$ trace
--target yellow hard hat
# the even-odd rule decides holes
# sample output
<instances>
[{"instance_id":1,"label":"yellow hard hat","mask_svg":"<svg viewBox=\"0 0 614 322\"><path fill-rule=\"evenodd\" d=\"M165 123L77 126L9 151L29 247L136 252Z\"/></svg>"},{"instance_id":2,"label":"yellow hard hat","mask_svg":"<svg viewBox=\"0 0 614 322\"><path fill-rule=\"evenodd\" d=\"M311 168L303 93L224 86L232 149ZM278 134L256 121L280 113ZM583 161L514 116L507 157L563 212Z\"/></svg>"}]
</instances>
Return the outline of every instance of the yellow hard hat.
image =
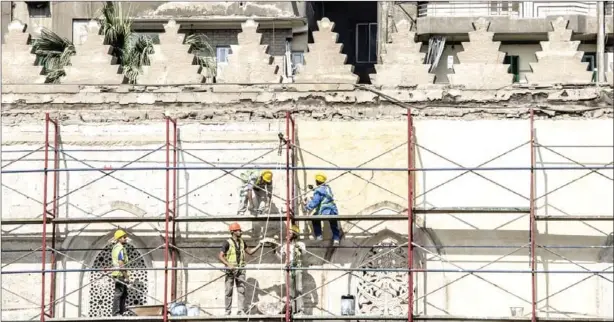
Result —
<instances>
[{"instance_id":1,"label":"yellow hard hat","mask_svg":"<svg viewBox=\"0 0 614 322\"><path fill-rule=\"evenodd\" d=\"M292 225L291 227L291 231L298 234L300 233L300 229L298 225Z\"/></svg>"},{"instance_id":2,"label":"yellow hard hat","mask_svg":"<svg viewBox=\"0 0 614 322\"><path fill-rule=\"evenodd\" d=\"M326 182L327 178L325 174L321 173L317 173L315 176L315 180L319 182L323 182L322 183Z\"/></svg>"},{"instance_id":3,"label":"yellow hard hat","mask_svg":"<svg viewBox=\"0 0 614 322\"><path fill-rule=\"evenodd\" d=\"M127 235L127 233L123 230L120 229L118 230L114 233L114 239L117 240Z\"/></svg>"},{"instance_id":4,"label":"yellow hard hat","mask_svg":"<svg viewBox=\"0 0 614 322\"><path fill-rule=\"evenodd\" d=\"M264 170L261 176L264 182L271 183L272 181L273 173L269 170Z\"/></svg>"}]
</instances>

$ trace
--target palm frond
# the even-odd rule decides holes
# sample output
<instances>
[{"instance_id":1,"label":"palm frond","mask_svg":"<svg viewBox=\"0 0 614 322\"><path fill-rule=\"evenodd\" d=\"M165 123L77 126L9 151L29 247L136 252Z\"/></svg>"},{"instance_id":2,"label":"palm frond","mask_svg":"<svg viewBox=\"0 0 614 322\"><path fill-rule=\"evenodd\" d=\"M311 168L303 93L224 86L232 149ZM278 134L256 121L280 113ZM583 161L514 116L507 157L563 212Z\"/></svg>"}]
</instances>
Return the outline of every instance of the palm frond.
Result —
<instances>
[{"instance_id":1,"label":"palm frond","mask_svg":"<svg viewBox=\"0 0 614 322\"><path fill-rule=\"evenodd\" d=\"M196 56L198 64L202 67L208 70L211 76L216 76L216 70L217 72L216 63L216 54L214 48L209 44L211 43L207 36L198 32L197 34L192 34L186 37L185 43L190 45L190 52Z\"/></svg>"},{"instance_id":2,"label":"palm frond","mask_svg":"<svg viewBox=\"0 0 614 322\"><path fill-rule=\"evenodd\" d=\"M43 72L46 76L46 83L58 83L61 77L65 76L64 67L70 64L70 56L74 55L76 52L74 45L67 39L61 37L50 30L46 29L42 29L40 38L36 39L33 45L33 51L37 57L37 65L43 65Z\"/></svg>"},{"instance_id":3,"label":"palm frond","mask_svg":"<svg viewBox=\"0 0 614 322\"><path fill-rule=\"evenodd\" d=\"M128 40L125 47L123 49L123 56L124 60L122 64L125 76L128 78L129 83L135 84L139 75L142 73L142 66L150 65L149 55L154 54L154 45L153 41L149 36L143 35L133 35Z\"/></svg>"}]
</instances>

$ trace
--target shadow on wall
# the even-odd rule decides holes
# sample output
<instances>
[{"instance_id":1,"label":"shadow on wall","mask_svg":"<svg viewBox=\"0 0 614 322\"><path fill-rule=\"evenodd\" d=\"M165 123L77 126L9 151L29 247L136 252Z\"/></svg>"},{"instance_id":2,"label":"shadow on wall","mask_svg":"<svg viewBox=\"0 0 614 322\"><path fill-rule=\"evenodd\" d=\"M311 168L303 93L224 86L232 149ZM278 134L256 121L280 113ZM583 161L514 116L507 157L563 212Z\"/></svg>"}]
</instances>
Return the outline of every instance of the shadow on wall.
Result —
<instances>
[{"instance_id":1,"label":"shadow on wall","mask_svg":"<svg viewBox=\"0 0 614 322\"><path fill-rule=\"evenodd\" d=\"M281 302L282 304L276 307L281 308L280 313L285 307L282 301L286 295L286 289L285 284L277 284L262 290L258 281L254 278L247 278L245 298L249 314L266 314L266 312L261 312L258 307L270 307ZM304 313L307 315L313 315L313 309L319 305L319 300L317 292L317 286L314 277L305 271L303 271L302 279L303 283L302 294Z\"/></svg>"}]
</instances>

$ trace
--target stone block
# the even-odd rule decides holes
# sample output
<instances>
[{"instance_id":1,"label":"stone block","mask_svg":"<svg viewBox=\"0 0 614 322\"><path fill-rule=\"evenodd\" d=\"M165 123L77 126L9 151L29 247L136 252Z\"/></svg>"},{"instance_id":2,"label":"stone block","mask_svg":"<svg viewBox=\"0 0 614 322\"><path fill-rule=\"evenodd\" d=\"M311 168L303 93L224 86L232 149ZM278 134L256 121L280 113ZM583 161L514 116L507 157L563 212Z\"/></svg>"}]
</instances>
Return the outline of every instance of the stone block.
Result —
<instances>
[{"instance_id":1,"label":"stone block","mask_svg":"<svg viewBox=\"0 0 614 322\"><path fill-rule=\"evenodd\" d=\"M296 83L339 83L354 84L358 83L359 77L353 73L353 65L345 64L347 58L345 54L341 54L342 44L337 43L338 34L333 32L334 24L326 17L317 22L319 30L313 32L314 44L308 44L309 52L304 54L305 65L301 72L295 76Z\"/></svg>"},{"instance_id":2,"label":"stone block","mask_svg":"<svg viewBox=\"0 0 614 322\"><path fill-rule=\"evenodd\" d=\"M27 44L29 36L24 30L25 26L20 20L13 20L8 26L8 32L4 38L5 42L2 46L2 84L37 84L44 83L45 77L41 75L42 67L34 65L36 60L36 55L31 53L31 46Z\"/></svg>"},{"instance_id":3,"label":"stone block","mask_svg":"<svg viewBox=\"0 0 614 322\"><path fill-rule=\"evenodd\" d=\"M409 23L404 20L397 24L398 32L390 34L393 43L384 44L385 52L382 56L382 60L383 64L376 64L375 67L377 74L370 74L371 82L378 86L396 88L394 87L413 86L420 84L429 84L434 82L435 74L429 74L430 64L423 64L426 53L420 53L421 43L414 42L415 32L411 32Z\"/></svg>"},{"instance_id":4,"label":"stone block","mask_svg":"<svg viewBox=\"0 0 614 322\"><path fill-rule=\"evenodd\" d=\"M87 38L83 44L75 46L76 54L71 57L71 65L64 68L66 76L60 80L62 84L106 84L110 85L122 83L124 76L118 73L119 65L113 65L115 59L110 53L110 45L104 45L104 36L99 34L100 26L96 21L91 20L87 27L88 31Z\"/></svg>"},{"instance_id":5,"label":"stone block","mask_svg":"<svg viewBox=\"0 0 614 322\"><path fill-rule=\"evenodd\" d=\"M592 79L592 72L587 71L588 62L581 62L583 52L577 51L580 41L570 41L572 34L572 30L567 28L569 21L559 16L557 19L551 22L554 31L548 33L548 41L540 43L543 51L536 52L537 62L529 63L533 72L526 75L528 83L533 84L580 83L590 83Z\"/></svg>"},{"instance_id":6,"label":"stone block","mask_svg":"<svg viewBox=\"0 0 614 322\"><path fill-rule=\"evenodd\" d=\"M231 45L231 53L228 58L228 65L221 69L219 74L216 79L219 83L242 83L246 84L253 83L281 83L281 74L276 71L277 67L273 62L272 56L266 53L268 45L261 45L262 34L257 32L258 24L254 20L250 19L242 24L242 32L238 34L238 45Z\"/></svg>"},{"instance_id":7,"label":"stone block","mask_svg":"<svg viewBox=\"0 0 614 322\"><path fill-rule=\"evenodd\" d=\"M154 45L154 54L150 55L151 66L143 66L143 73L138 79L138 84L195 84L202 83L203 76L198 73L200 66L192 64L194 57L192 54L188 53L190 45L183 44L183 35L178 33L180 26L174 20L170 20L164 27L166 32L160 35L160 45Z\"/></svg>"}]
</instances>

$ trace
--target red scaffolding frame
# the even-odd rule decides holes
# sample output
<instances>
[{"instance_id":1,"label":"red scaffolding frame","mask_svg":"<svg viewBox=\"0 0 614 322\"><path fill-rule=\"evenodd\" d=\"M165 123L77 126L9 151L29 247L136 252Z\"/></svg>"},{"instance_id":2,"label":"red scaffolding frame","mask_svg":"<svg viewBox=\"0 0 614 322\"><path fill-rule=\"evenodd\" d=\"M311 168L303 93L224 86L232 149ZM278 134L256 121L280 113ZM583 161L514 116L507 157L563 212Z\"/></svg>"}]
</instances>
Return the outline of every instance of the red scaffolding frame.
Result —
<instances>
[{"instance_id":1,"label":"red scaffolding frame","mask_svg":"<svg viewBox=\"0 0 614 322\"><path fill-rule=\"evenodd\" d=\"M63 222L96 222L91 218L67 218L63 221L57 215L58 201L60 124L46 113L45 118L44 168L43 175L43 215L41 220L3 220L3 225L42 224L42 271L40 321L44 322L50 318L56 322L55 315L56 256L56 224ZM177 299L177 269L176 223L182 221L204 221L204 217L188 218L179 218L177 211L177 180L178 142L178 131L177 120L167 117L165 150L166 158L164 233L164 270L163 316L158 319L165 322L174 319L168 315L169 293L171 302ZM407 321L424 320L430 318L414 315L414 272L428 272L428 269L416 269L413 264L415 243L414 236L414 217L416 213L429 213L429 210L414 209L415 172L422 170L415 167L415 132L411 110L407 107L407 177L408 181L407 202L407 215L374 216L374 218L361 217L360 220L378 220L406 218L408 231L407 241L408 305ZM537 218L535 203L535 193L536 145L534 123L535 115L534 110L530 109L529 123L530 133L530 195L528 199L529 229L531 292L531 322L537 322L537 292L536 221L541 220L612 220L611 216L594 216L590 217L570 216L551 216ZM285 167L286 181L285 216L267 217L286 221L286 254L290 254L290 230L293 223L298 220L308 221L314 218L306 216L296 216L295 205L298 198L296 191L296 123L289 110L285 112L285 136L279 138L285 149ZM285 268L286 292L285 313L282 318L287 322L294 320L331 320L337 317L293 317L291 310L291 265L289 256L286 256ZM53 199L48 203L49 149L53 147ZM433 213L450 212L455 211L459 213L479 211L480 209L432 209ZM236 219L253 221L266 219L258 218L225 216L206 219L213 220ZM356 219L354 215L339 215L332 218L321 216L321 220L331 219L346 220ZM130 219L112 218L116 222L148 222L147 218ZM46 272L50 272L50 286L49 305L46 301ZM47 259L46 254L49 250L51 261L51 269L47 270ZM50 143L50 126L54 127L53 143ZM50 223L52 232L50 237L46 225ZM152 218L150 222L161 222L161 218ZM394 317L381 317L386 320L399 320ZM513 209L508 212L519 213L523 210ZM51 248L46 244L49 237L51 238ZM105 169L109 174L117 170ZM169 290L169 270L171 274ZM492 212L487 209L481 210L485 212ZM215 320L210 317L205 320Z\"/></svg>"}]
</instances>

